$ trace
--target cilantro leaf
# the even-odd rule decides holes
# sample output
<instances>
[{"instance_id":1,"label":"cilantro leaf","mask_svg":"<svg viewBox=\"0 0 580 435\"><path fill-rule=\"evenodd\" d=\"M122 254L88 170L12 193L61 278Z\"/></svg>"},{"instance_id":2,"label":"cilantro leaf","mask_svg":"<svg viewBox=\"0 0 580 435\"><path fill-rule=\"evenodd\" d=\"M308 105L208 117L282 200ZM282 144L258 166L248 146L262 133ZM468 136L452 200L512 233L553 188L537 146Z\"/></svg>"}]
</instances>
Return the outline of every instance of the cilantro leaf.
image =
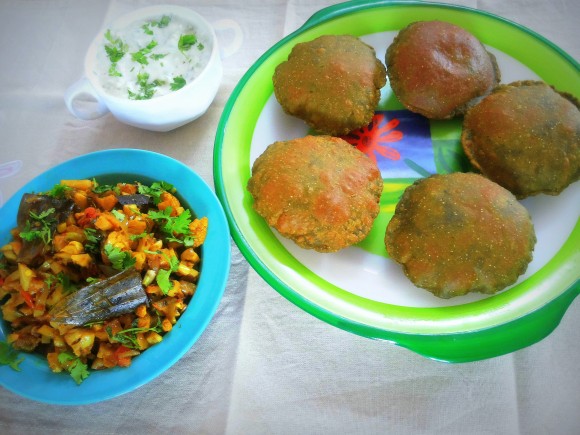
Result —
<instances>
[{"instance_id":1,"label":"cilantro leaf","mask_svg":"<svg viewBox=\"0 0 580 435\"><path fill-rule=\"evenodd\" d=\"M111 262L114 269L119 270L123 270L128 268L134 265L136 261L134 257L132 257L130 253L126 251L123 251L119 248L109 243L105 245L104 250L105 254Z\"/></svg>"},{"instance_id":2,"label":"cilantro leaf","mask_svg":"<svg viewBox=\"0 0 580 435\"><path fill-rule=\"evenodd\" d=\"M125 214L122 212L118 210L113 209L111 212L117 220L121 221L121 222L125 220L126 218Z\"/></svg>"},{"instance_id":3,"label":"cilantro leaf","mask_svg":"<svg viewBox=\"0 0 580 435\"><path fill-rule=\"evenodd\" d=\"M122 59L126 53L128 48L127 44L123 42L120 38L114 38L109 28L104 35L106 40L109 41L109 44L105 44L104 48L110 61L113 63L116 63Z\"/></svg>"},{"instance_id":4,"label":"cilantro leaf","mask_svg":"<svg viewBox=\"0 0 580 435\"><path fill-rule=\"evenodd\" d=\"M180 215L173 217L171 216L172 208L168 207L161 211L155 211L153 210L148 213L148 216L159 225L160 230L165 234L167 240L181 243L188 247L193 245L193 238L189 229L189 226L191 222L191 212L186 208Z\"/></svg>"},{"instance_id":5,"label":"cilantro leaf","mask_svg":"<svg viewBox=\"0 0 580 435\"><path fill-rule=\"evenodd\" d=\"M27 220L23 229L20 233L21 238L27 241L32 241L37 239L41 239L45 245L49 245L52 239L52 225L56 223L56 218L53 216L55 212L55 208L50 208L38 214L32 211L29 214L30 218Z\"/></svg>"},{"instance_id":6,"label":"cilantro leaf","mask_svg":"<svg viewBox=\"0 0 580 435\"><path fill-rule=\"evenodd\" d=\"M60 364L67 370L78 385L80 385L89 375L88 366L80 360L80 358L73 354L69 352L60 352L57 358Z\"/></svg>"},{"instance_id":7,"label":"cilantro leaf","mask_svg":"<svg viewBox=\"0 0 580 435\"><path fill-rule=\"evenodd\" d=\"M119 194L120 190L118 186L116 185L101 184L97 182L97 180L93 178L93 185L92 192L99 194L105 193L111 191L115 193L115 194Z\"/></svg>"},{"instance_id":8,"label":"cilantro leaf","mask_svg":"<svg viewBox=\"0 0 580 435\"><path fill-rule=\"evenodd\" d=\"M66 196L66 192L72 190L72 188L68 186L61 184L55 184L46 194L49 196L56 198L62 198Z\"/></svg>"},{"instance_id":9,"label":"cilantro leaf","mask_svg":"<svg viewBox=\"0 0 580 435\"><path fill-rule=\"evenodd\" d=\"M148 65L148 61L147 56L151 53L152 49L158 45L157 41L153 40L146 46L138 51L131 54L133 60L143 65Z\"/></svg>"},{"instance_id":10,"label":"cilantro leaf","mask_svg":"<svg viewBox=\"0 0 580 435\"><path fill-rule=\"evenodd\" d=\"M117 63L112 63L110 67L109 68L108 73L110 77L122 77L122 73L117 70Z\"/></svg>"},{"instance_id":11,"label":"cilantro leaf","mask_svg":"<svg viewBox=\"0 0 580 435\"><path fill-rule=\"evenodd\" d=\"M85 249L86 252L95 254L100 251L100 244L102 236L98 233L96 229L90 228L85 228L84 233L86 238Z\"/></svg>"},{"instance_id":12,"label":"cilantro leaf","mask_svg":"<svg viewBox=\"0 0 580 435\"><path fill-rule=\"evenodd\" d=\"M178 76L173 78L173 82L171 83L170 88L173 92L182 88L186 85L186 80L182 77L184 76Z\"/></svg>"},{"instance_id":13,"label":"cilantro leaf","mask_svg":"<svg viewBox=\"0 0 580 435\"><path fill-rule=\"evenodd\" d=\"M149 35L153 35L153 32L150 27L151 25L151 23L146 23L140 28L142 28L145 34Z\"/></svg>"},{"instance_id":14,"label":"cilantro leaf","mask_svg":"<svg viewBox=\"0 0 580 435\"><path fill-rule=\"evenodd\" d=\"M183 53L188 50L197 43L197 38L195 34L184 34L180 36L178 43L178 49Z\"/></svg>"},{"instance_id":15,"label":"cilantro leaf","mask_svg":"<svg viewBox=\"0 0 580 435\"><path fill-rule=\"evenodd\" d=\"M61 285L63 289L64 294L69 294L77 291L78 290L76 286L72 283L69 276L62 272L60 272L57 276L58 281Z\"/></svg>"},{"instance_id":16,"label":"cilantro leaf","mask_svg":"<svg viewBox=\"0 0 580 435\"><path fill-rule=\"evenodd\" d=\"M164 269L160 269L156 276L156 281L162 292L167 295L173 286L173 284L170 278L171 274L176 271L179 265L179 260L174 255L170 258L166 257L170 265L170 270Z\"/></svg>"},{"instance_id":17,"label":"cilantro leaf","mask_svg":"<svg viewBox=\"0 0 580 435\"><path fill-rule=\"evenodd\" d=\"M137 75L137 84L139 88L138 92L134 92L128 89L128 93L129 99L138 100L142 100L151 99L155 92L155 88L163 85L164 83L162 81L158 80L149 81L149 74L144 72Z\"/></svg>"},{"instance_id":18,"label":"cilantro leaf","mask_svg":"<svg viewBox=\"0 0 580 435\"><path fill-rule=\"evenodd\" d=\"M111 341L117 342L129 348L137 349L141 349L137 340L137 333L150 332L150 331L160 333L162 333L161 322L158 316L157 319L156 325L149 327L134 327L122 330L114 334L112 332L112 327L106 327L105 329L108 335L111 339ZM134 322L133 325L134 326L136 322Z\"/></svg>"},{"instance_id":19,"label":"cilantro leaf","mask_svg":"<svg viewBox=\"0 0 580 435\"><path fill-rule=\"evenodd\" d=\"M7 365L16 371L21 371L19 364L25 359L22 357L18 359L19 352L13 348L10 344L4 341L0 341L0 365Z\"/></svg>"},{"instance_id":20,"label":"cilantro leaf","mask_svg":"<svg viewBox=\"0 0 580 435\"><path fill-rule=\"evenodd\" d=\"M166 15L165 15L157 22L152 22L152 25L157 25L157 27L162 28L167 27L171 21L171 17Z\"/></svg>"},{"instance_id":21,"label":"cilantro leaf","mask_svg":"<svg viewBox=\"0 0 580 435\"><path fill-rule=\"evenodd\" d=\"M139 193L146 195L151 196L155 205L159 204L161 201L161 194L164 192L175 192L175 189L173 185L164 181L160 181L158 182L154 182L150 186L139 184L138 189Z\"/></svg>"}]
</instances>

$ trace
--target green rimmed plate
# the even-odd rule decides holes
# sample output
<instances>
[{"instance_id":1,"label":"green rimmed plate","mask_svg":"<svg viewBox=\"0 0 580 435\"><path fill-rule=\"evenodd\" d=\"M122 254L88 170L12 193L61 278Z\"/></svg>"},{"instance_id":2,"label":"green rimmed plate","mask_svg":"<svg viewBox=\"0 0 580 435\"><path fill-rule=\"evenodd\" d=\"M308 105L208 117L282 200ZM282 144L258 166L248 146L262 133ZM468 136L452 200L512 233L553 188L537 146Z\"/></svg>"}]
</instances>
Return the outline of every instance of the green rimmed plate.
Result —
<instances>
[{"instance_id":1,"label":"green rimmed plate","mask_svg":"<svg viewBox=\"0 0 580 435\"><path fill-rule=\"evenodd\" d=\"M579 64L559 48L532 31L502 18L469 8L421 2L400 2L360 1L336 5L318 12L299 29L277 43L253 65L238 84L226 106L217 131L214 154L214 172L216 191L225 208L233 238L248 261L271 286L302 309L331 324L360 335L391 341L430 358L455 362L478 360L511 352L536 342L546 336L557 326L566 309L580 291L580 183L575 183L556 198L542 195L522 201L532 215L538 239L533 261L515 285L494 296L472 295L443 301L409 283L399 266L388 259L383 243L384 231L402 191L417 178L436 172L442 173L468 169L459 144L461 120L431 122L405 111L386 85L373 123L350 139L377 161L384 178L381 212L368 238L358 245L333 254L322 254L301 249L276 233L252 210L252 199L246 189L253 161L272 142L306 135L309 131L302 121L285 115L273 95L272 77L275 67L286 58L295 43L311 40L323 34L352 33L376 48L378 59L383 60L386 49L398 31L412 21L440 19L460 25L478 37L497 57L504 83L526 79L542 79L562 91L580 96Z\"/></svg>"}]
</instances>

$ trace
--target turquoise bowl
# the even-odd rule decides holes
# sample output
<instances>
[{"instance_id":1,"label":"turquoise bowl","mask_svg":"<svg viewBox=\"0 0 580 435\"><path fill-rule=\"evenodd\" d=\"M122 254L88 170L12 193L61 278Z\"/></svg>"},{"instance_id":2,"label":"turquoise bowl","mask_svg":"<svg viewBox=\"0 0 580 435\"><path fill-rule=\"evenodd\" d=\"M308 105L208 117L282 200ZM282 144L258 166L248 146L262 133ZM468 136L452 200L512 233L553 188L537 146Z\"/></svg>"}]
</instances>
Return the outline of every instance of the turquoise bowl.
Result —
<instances>
[{"instance_id":1,"label":"turquoise bowl","mask_svg":"<svg viewBox=\"0 0 580 435\"><path fill-rule=\"evenodd\" d=\"M154 379L175 364L195 343L211 321L222 298L229 273L231 249L228 225L222 208L214 193L199 175L182 163L162 154L137 149L113 149L86 154L57 165L27 183L0 209L0 246L11 240L10 230L16 226L16 217L21 197L24 193L46 191L63 179L109 178L113 175L116 180L130 182L134 181L149 182L162 180L171 183L196 216L206 216L209 221L209 231L202 249L202 265L197 290L189 305L172 330L164 338L162 342L150 348L134 359L130 367L91 372L90 376L79 386L67 373L54 374L49 368L45 358L34 354L20 353L24 359L19 367L22 371L16 371L8 366L0 366L0 385L17 394L36 401L62 405L79 405L93 403L113 398L132 391ZM3 320L0 324L0 340L4 341L9 331L8 326Z\"/></svg>"}]
</instances>

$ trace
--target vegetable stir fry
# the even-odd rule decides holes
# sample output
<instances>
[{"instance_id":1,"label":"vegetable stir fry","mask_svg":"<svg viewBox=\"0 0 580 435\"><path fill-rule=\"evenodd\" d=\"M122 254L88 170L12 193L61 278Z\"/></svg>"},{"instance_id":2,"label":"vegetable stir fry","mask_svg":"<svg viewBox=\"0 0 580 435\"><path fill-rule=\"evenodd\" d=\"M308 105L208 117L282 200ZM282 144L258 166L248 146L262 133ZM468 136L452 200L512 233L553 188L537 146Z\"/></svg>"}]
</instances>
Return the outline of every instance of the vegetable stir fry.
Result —
<instances>
[{"instance_id":1,"label":"vegetable stir fry","mask_svg":"<svg viewBox=\"0 0 580 435\"><path fill-rule=\"evenodd\" d=\"M79 385L94 370L129 366L133 357L162 340L164 334L170 331L186 308L196 288L200 263L200 247L204 242L208 225L207 217L197 218L179 202L174 187L164 182L156 182L149 185L138 183L119 183L115 185L101 185L95 180L63 180L46 194L24 194L18 211L17 227L12 230L13 241L0 248L0 300L3 318L12 328L5 344L16 350L45 354L52 372L68 372Z\"/></svg>"}]
</instances>

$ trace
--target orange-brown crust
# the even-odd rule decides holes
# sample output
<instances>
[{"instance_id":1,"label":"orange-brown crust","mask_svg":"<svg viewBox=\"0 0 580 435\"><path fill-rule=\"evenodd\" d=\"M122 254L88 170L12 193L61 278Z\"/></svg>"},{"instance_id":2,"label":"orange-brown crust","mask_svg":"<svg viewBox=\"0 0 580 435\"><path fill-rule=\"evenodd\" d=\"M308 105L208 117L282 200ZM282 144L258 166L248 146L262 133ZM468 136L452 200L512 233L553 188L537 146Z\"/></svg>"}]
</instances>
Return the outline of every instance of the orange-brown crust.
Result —
<instances>
[{"instance_id":1,"label":"orange-brown crust","mask_svg":"<svg viewBox=\"0 0 580 435\"><path fill-rule=\"evenodd\" d=\"M387 50L386 56L387 74L394 93L402 104L412 111L432 119L448 119L462 114L481 97L489 93L500 80L500 73L494 56L488 52L477 38L462 28L446 22L438 21L418 21L401 30Z\"/></svg>"},{"instance_id":2,"label":"orange-brown crust","mask_svg":"<svg viewBox=\"0 0 580 435\"><path fill-rule=\"evenodd\" d=\"M386 230L385 245L391 258L402 265L407 276L417 286L428 290L440 297L447 298L473 292L494 293L515 282L526 269L532 258L532 253L536 240L533 224L527 211L510 192L479 174L469 173L454 173L443 175L436 175L419 180L406 189Z\"/></svg>"},{"instance_id":3,"label":"orange-brown crust","mask_svg":"<svg viewBox=\"0 0 580 435\"><path fill-rule=\"evenodd\" d=\"M342 139L328 136L307 136L299 139L273 143L256 160L252 168L252 174L247 187L254 199L253 207L263 218L283 236L295 241L301 247L322 252L334 252L365 239L379 211L379 203L383 182L380 172L372 160Z\"/></svg>"},{"instance_id":4,"label":"orange-brown crust","mask_svg":"<svg viewBox=\"0 0 580 435\"><path fill-rule=\"evenodd\" d=\"M371 120L380 97L380 90L386 83L386 68L377 58L373 48L351 35L324 35L311 41L295 45L286 61L277 66L273 78L275 95L285 112L304 120L314 129L323 133L336 136L343 135L368 124Z\"/></svg>"},{"instance_id":5,"label":"orange-brown crust","mask_svg":"<svg viewBox=\"0 0 580 435\"><path fill-rule=\"evenodd\" d=\"M474 166L487 177L503 186L519 198L542 193L557 195L570 184L580 178L580 113L578 101L570 95L557 93L551 86L539 81L521 81L500 86L470 110L465 116L461 140L464 151Z\"/></svg>"}]
</instances>

